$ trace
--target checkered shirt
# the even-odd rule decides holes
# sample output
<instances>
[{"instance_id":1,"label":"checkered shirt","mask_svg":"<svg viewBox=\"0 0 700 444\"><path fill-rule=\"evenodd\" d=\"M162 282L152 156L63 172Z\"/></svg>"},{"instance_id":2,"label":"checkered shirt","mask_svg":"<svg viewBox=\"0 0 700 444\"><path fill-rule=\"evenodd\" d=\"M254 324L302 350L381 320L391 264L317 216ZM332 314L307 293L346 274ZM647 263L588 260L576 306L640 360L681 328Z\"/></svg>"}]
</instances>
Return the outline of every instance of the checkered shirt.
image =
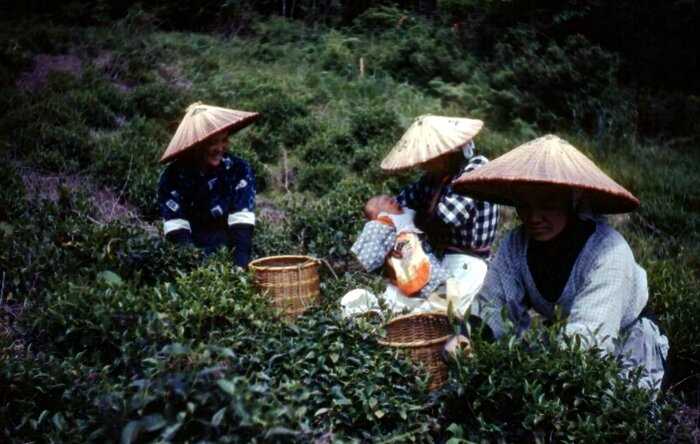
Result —
<instances>
[{"instance_id":1,"label":"checkered shirt","mask_svg":"<svg viewBox=\"0 0 700 444\"><path fill-rule=\"evenodd\" d=\"M451 245L465 250L482 249L491 245L494 240L499 219L499 206L489 202L477 200L455 192L449 183L442 190L437 207L436 214L437 223L444 225L442 230L448 233L448 239L443 239ZM423 206L429 205L431 198L436 191L436 187L428 182L425 176L418 181L404 188L397 197L400 204L418 211ZM470 172L488 163L488 159L482 155L471 157L460 172L452 177L452 181L464 173Z\"/></svg>"}]
</instances>

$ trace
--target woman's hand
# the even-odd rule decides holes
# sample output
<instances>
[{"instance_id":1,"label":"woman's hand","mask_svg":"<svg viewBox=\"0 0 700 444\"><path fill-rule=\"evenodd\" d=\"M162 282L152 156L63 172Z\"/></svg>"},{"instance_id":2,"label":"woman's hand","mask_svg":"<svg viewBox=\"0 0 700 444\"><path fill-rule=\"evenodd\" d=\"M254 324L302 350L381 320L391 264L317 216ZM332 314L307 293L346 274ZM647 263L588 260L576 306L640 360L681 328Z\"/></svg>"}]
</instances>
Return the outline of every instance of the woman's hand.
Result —
<instances>
[{"instance_id":1,"label":"woman's hand","mask_svg":"<svg viewBox=\"0 0 700 444\"><path fill-rule=\"evenodd\" d=\"M457 356L459 352L469 349L470 345L470 341L466 336L462 335L456 335L449 339L444 348L445 352L453 357Z\"/></svg>"}]
</instances>

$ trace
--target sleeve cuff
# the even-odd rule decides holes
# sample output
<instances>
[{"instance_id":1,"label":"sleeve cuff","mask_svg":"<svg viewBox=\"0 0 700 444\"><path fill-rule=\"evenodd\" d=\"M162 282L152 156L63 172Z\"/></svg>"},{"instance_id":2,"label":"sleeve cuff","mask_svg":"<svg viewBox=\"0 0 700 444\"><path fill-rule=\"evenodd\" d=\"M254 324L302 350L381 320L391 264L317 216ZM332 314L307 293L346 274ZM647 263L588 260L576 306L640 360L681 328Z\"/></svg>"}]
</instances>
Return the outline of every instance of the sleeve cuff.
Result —
<instances>
[{"instance_id":1,"label":"sleeve cuff","mask_svg":"<svg viewBox=\"0 0 700 444\"><path fill-rule=\"evenodd\" d=\"M191 228L190 224L187 220L183 219L171 219L165 221L163 226L164 234L168 234L174 231L184 229L191 232Z\"/></svg>"},{"instance_id":2,"label":"sleeve cuff","mask_svg":"<svg viewBox=\"0 0 700 444\"><path fill-rule=\"evenodd\" d=\"M247 210L243 210L234 213L230 213L228 217L228 225L231 226L237 224L242 224L255 225L255 216L254 212Z\"/></svg>"}]
</instances>

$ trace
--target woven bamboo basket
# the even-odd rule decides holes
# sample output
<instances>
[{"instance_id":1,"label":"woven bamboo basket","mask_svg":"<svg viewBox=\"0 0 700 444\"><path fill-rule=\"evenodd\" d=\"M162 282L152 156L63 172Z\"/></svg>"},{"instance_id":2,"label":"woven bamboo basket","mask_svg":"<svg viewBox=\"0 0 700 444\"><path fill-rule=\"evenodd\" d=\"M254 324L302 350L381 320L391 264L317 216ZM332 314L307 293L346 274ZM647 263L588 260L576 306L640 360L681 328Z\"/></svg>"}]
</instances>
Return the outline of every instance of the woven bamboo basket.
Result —
<instances>
[{"instance_id":1,"label":"woven bamboo basket","mask_svg":"<svg viewBox=\"0 0 700 444\"><path fill-rule=\"evenodd\" d=\"M453 329L446 315L435 313L420 313L401 316L392 319L385 326L387 332L386 337L377 341L382 345L404 349L408 351L409 355L414 362L420 362L428 371L430 375L429 390L435 390L441 387L447 381L448 373L447 365L443 358L443 350L446 343L453 334Z\"/></svg>"},{"instance_id":2,"label":"woven bamboo basket","mask_svg":"<svg viewBox=\"0 0 700 444\"><path fill-rule=\"evenodd\" d=\"M260 290L267 291L271 298L272 306L281 311L283 317L292 320L312 306L316 305L320 298L320 282L318 270L320 262L316 259L306 256L285 255L287 256L272 256L254 260L248 266L254 273L254 280Z\"/></svg>"}]
</instances>

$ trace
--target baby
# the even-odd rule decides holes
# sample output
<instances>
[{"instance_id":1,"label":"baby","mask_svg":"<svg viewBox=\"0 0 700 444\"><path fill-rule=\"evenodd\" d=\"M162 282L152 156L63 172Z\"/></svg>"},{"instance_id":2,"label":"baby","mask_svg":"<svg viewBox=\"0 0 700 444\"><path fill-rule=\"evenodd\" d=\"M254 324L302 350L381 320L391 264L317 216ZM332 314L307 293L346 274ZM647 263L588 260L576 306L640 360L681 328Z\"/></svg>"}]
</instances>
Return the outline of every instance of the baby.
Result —
<instances>
[{"instance_id":1,"label":"baby","mask_svg":"<svg viewBox=\"0 0 700 444\"><path fill-rule=\"evenodd\" d=\"M386 274L392 284L406 297L427 297L445 278L445 272L432 254L426 254L420 236L423 232L414 225L415 210L401 207L394 197L386 195L378 195L368 200L363 209L364 215L369 221L352 250L362 265L369 271L382 265L386 265Z\"/></svg>"},{"instance_id":2,"label":"baby","mask_svg":"<svg viewBox=\"0 0 700 444\"><path fill-rule=\"evenodd\" d=\"M364 206L363 212L367 220L372 221L379 221L393 226L396 230L397 234L404 232L423 233L414 225L415 211L409 208L402 208L394 197L387 195L378 195L369 199Z\"/></svg>"}]
</instances>

